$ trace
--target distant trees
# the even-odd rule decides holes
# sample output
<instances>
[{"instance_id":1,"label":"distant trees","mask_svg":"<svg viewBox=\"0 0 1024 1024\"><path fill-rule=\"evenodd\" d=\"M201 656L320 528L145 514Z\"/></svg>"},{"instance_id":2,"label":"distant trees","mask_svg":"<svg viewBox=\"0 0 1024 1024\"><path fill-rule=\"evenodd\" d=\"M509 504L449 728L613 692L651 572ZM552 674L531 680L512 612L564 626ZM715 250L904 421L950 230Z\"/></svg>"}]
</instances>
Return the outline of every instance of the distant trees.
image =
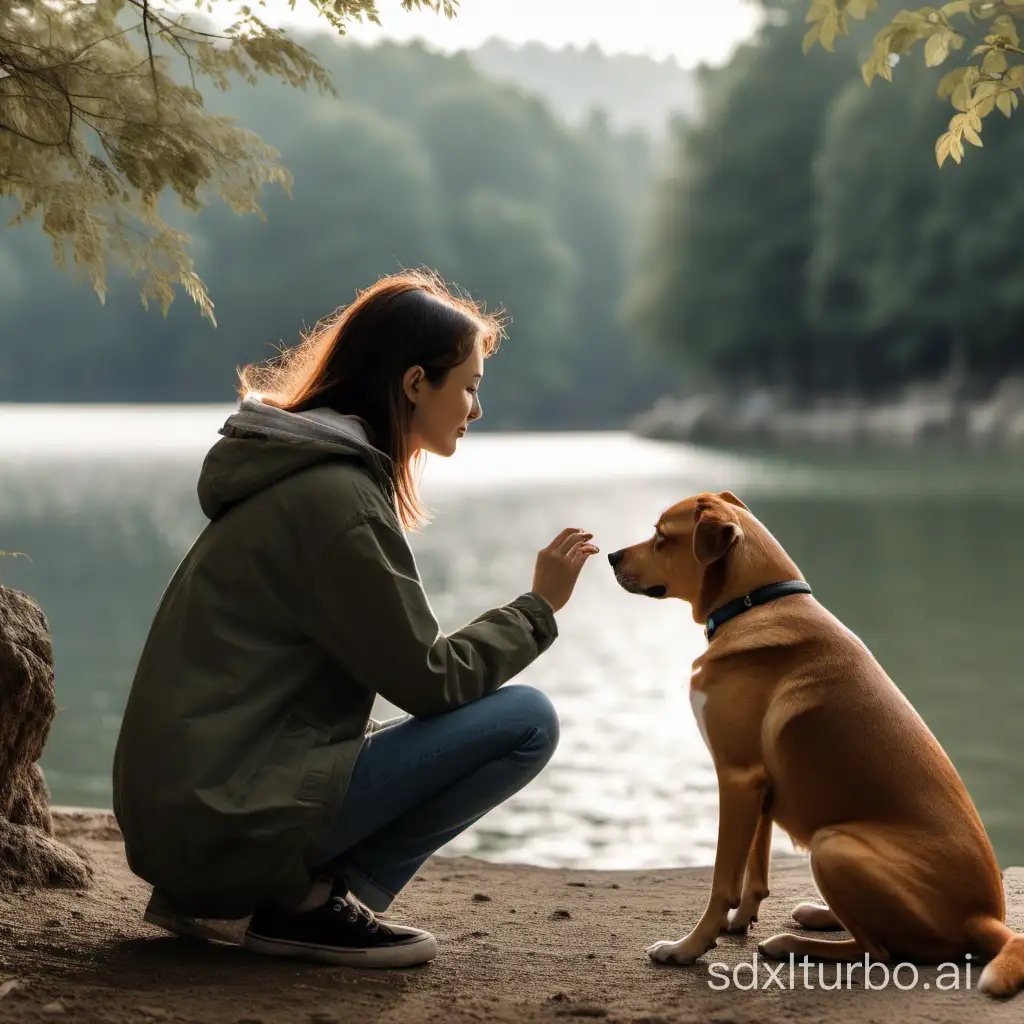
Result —
<instances>
[{"instance_id":1,"label":"distant trees","mask_svg":"<svg viewBox=\"0 0 1024 1024\"><path fill-rule=\"evenodd\" d=\"M755 41L741 49L728 67L704 73L707 115L697 126L678 125L671 171L663 181L642 271L633 282L631 308L647 334L676 356L688 378L737 390L766 384L797 397L836 394L878 395L916 380L942 378L983 391L1007 373L1024 371L1024 266L1016 256L1024 222L1024 185L1009 170L1024 158L1024 134L1003 122L985 129L991 157L939 173L930 146L948 117L928 86L929 70L920 62L908 62L885 89L866 89L851 55L871 45L869 38L855 35L849 53L829 56L816 47L801 59L807 3L763 0L769 18Z\"/></svg>"},{"instance_id":2,"label":"distant trees","mask_svg":"<svg viewBox=\"0 0 1024 1024\"><path fill-rule=\"evenodd\" d=\"M630 257L637 246L641 213L655 168L652 146L646 135L613 132L599 115L580 127L569 127L542 102L484 78L466 55L439 56L416 46L358 47L321 38L297 37L330 76L338 95L305 93L271 81L207 98L206 116L236 118L278 150L294 181L291 197L272 189L260 203L266 219L239 217L222 204L197 214L170 201L160 208L168 226L191 236L190 251L217 305L217 332L189 305L174 304L165 319L146 314L133 299L132 283L115 270L106 308L53 272L43 240L33 231L9 231L0 236L0 295L5 321L0 336L0 400L230 400L237 366L299 341L299 331L353 298L357 289L402 266L430 265L480 300L509 312L508 337L489 370L483 391L484 427L598 426L619 423L664 391L664 361L645 350L619 313Z\"/></svg>"}]
</instances>

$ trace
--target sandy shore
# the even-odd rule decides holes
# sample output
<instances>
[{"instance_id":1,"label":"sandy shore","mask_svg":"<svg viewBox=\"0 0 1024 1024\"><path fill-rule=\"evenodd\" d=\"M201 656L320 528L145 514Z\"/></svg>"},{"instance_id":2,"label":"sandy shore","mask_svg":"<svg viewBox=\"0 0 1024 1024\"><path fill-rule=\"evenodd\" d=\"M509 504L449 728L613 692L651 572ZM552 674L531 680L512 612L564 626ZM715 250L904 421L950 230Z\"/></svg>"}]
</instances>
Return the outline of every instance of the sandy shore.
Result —
<instances>
[{"instance_id":1,"label":"sandy shore","mask_svg":"<svg viewBox=\"0 0 1024 1024\"><path fill-rule=\"evenodd\" d=\"M59 1020L98 1022L190 1021L217 1024L352 1024L418 1024L422 1022L599 1020L632 1024L851 1021L905 1022L1017 1021L1024 1012L1024 995L1000 1005L967 987L966 969L960 973L960 991L937 991L938 969L922 967L917 988L865 990L861 971L838 991L821 991L817 964L812 965L807 989L798 964L791 989L786 968L779 984L771 982L762 961L752 991L733 988L731 971L744 960L749 966L737 976L740 984L751 985L756 939L789 927L791 906L816 895L804 858L779 859L773 866L770 896L751 937L724 937L706 960L728 965L713 976L705 962L685 969L652 964L643 951L653 940L680 937L703 909L710 879L709 868L609 872L496 865L468 858L434 858L395 904L389 917L431 929L439 939L442 955L424 968L389 972L325 967L264 957L234 946L187 943L140 922L150 888L128 872L117 827L108 813L58 810L53 817L60 837L88 853L97 869L97 882L89 891L57 890L0 894L0 1022ZM1011 868L1005 874L1012 926L1024 931L1024 869ZM825 983L835 983L835 966L823 965Z\"/></svg>"}]
</instances>

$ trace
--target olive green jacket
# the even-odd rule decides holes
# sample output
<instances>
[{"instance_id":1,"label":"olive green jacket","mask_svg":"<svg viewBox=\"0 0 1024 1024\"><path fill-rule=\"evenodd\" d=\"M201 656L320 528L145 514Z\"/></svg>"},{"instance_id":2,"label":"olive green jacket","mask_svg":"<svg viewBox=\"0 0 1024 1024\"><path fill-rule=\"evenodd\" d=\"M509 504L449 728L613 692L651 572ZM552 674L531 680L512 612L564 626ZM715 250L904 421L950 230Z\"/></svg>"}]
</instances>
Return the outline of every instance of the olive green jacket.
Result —
<instances>
[{"instance_id":1,"label":"olive green jacket","mask_svg":"<svg viewBox=\"0 0 1024 1024\"><path fill-rule=\"evenodd\" d=\"M385 457L370 446L360 421L324 410L292 415L249 398L226 423L203 465L198 488L201 505L210 521L174 573L155 614L124 712L113 765L114 807L132 870L196 916L242 917L267 898L292 907L304 900L313 884L311 861L341 803L378 693L413 716L432 716L458 707L492 692L531 663L558 635L548 602L531 592L485 613L449 636L442 633L423 590L414 559L391 501Z\"/></svg>"}]
</instances>

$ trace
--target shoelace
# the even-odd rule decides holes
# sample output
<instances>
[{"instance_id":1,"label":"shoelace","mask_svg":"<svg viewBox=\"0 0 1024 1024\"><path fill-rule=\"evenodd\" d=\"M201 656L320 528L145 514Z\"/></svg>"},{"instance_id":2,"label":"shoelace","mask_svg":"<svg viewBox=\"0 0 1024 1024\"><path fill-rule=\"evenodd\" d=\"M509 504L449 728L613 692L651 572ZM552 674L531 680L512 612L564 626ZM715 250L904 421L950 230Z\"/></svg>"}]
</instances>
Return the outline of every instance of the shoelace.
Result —
<instances>
[{"instance_id":1,"label":"shoelace","mask_svg":"<svg viewBox=\"0 0 1024 1024\"><path fill-rule=\"evenodd\" d=\"M350 893L345 896L333 896L331 901L333 912L347 913L347 920L351 923L355 923L362 918L368 931L373 932L378 931L379 925L374 914L370 909L354 898Z\"/></svg>"}]
</instances>

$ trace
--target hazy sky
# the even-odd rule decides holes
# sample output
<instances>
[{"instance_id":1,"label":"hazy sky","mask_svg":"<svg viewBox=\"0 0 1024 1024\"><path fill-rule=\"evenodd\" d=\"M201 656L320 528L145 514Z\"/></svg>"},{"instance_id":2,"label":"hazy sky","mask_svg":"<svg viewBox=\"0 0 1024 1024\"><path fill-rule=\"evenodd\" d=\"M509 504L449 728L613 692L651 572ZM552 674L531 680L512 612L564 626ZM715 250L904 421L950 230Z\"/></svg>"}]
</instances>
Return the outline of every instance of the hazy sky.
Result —
<instances>
[{"instance_id":1,"label":"hazy sky","mask_svg":"<svg viewBox=\"0 0 1024 1024\"><path fill-rule=\"evenodd\" d=\"M596 43L609 52L646 53L656 57L675 56L685 68L701 62L722 63L737 43L750 34L758 22L757 8L745 0L461 0L458 16L452 21L428 12L405 13L397 0L378 0L377 6L383 26L355 25L350 37L371 43L382 38L405 40L418 36L437 48L449 50L476 46L494 35L515 43L536 40L555 47ZM249 0L253 9L270 24L315 26L319 21L309 0L296 0L295 12L289 11L287 0L268 0L262 9ZM214 4L215 14L232 10L233 4ZM179 9L186 12L193 4L181 3Z\"/></svg>"}]
</instances>

